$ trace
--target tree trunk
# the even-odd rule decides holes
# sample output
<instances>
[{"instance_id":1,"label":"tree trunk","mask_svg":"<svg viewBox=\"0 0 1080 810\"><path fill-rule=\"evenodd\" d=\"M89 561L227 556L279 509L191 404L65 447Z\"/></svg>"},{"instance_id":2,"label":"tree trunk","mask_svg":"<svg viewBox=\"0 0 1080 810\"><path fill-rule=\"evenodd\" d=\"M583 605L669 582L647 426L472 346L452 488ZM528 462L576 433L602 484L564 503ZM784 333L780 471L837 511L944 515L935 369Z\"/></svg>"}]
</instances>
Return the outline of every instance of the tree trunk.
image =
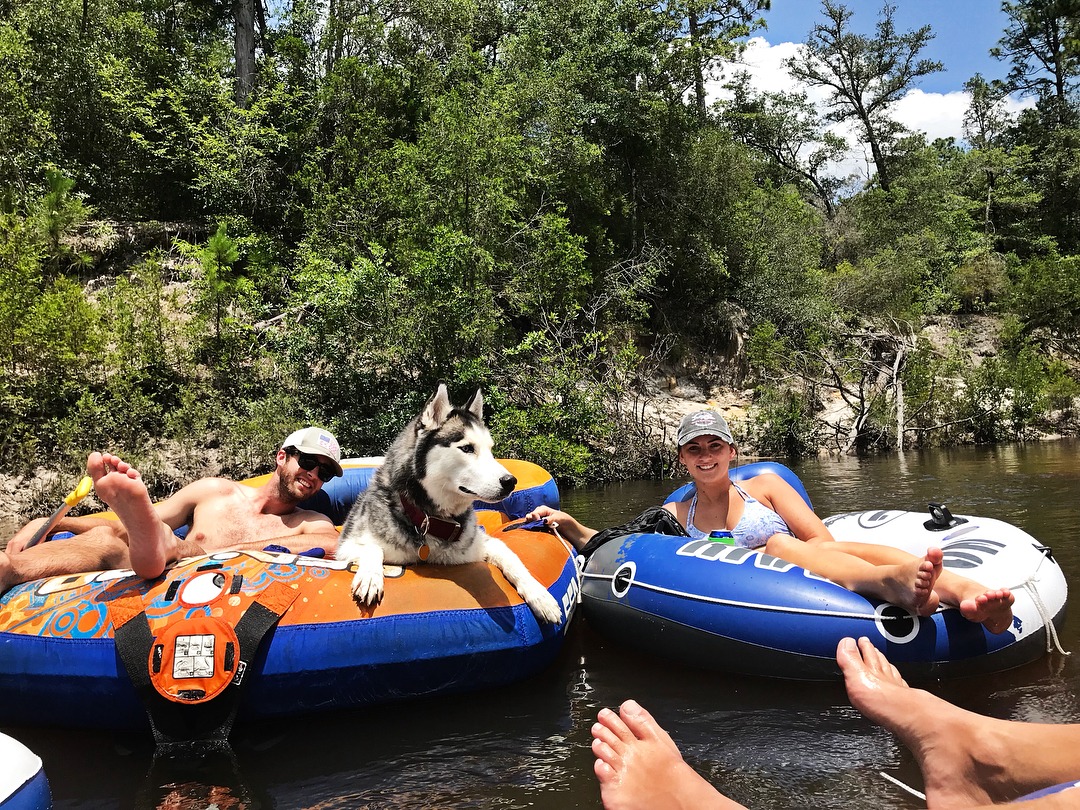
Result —
<instances>
[{"instance_id":1,"label":"tree trunk","mask_svg":"<svg viewBox=\"0 0 1080 810\"><path fill-rule=\"evenodd\" d=\"M890 189L890 182L886 166L886 162L872 125L868 118L864 118L863 123L866 130L869 144L871 148L872 157L877 171L879 185L883 191L888 192Z\"/></svg>"},{"instance_id":2,"label":"tree trunk","mask_svg":"<svg viewBox=\"0 0 1080 810\"><path fill-rule=\"evenodd\" d=\"M689 27L693 65L695 96L695 105L699 119L704 121L707 113L705 98L704 76L701 57L699 39L699 23L697 15L691 11L689 18Z\"/></svg>"},{"instance_id":3,"label":"tree trunk","mask_svg":"<svg viewBox=\"0 0 1080 810\"><path fill-rule=\"evenodd\" d=\"M892 379L895 401L897 444L897 451L902 454L904 447L904 426L906 419L903 385L901 373L905 352L903 344L898 340L896 354L892 370Z\"/></svg>"},{"instance_id":4,"label":"tree trunk","mask_svg":"<svg viewBox=\"0 0 1080 810\"><path fill-rule=\"evenodd\" d=\"M248 107L255 74L255 4L256 0L236 0L233 7L236 78L236 104L244 109Z\"/></svg>"},{"instance_id":5,"label":"tree trunk","mask_svg":"<svg viewBox=\"0 0 1080 810\"><path fill-rule=\"evenodd\" d=\"M338 18L339 14L337 6L336 0L329 0L326 25L327 35L324 39L326 46L326 54L325 65L326 75L328 76L332 73L336 60L337 49L336 44L338 40Z\"/></svg>"}]
</instances>

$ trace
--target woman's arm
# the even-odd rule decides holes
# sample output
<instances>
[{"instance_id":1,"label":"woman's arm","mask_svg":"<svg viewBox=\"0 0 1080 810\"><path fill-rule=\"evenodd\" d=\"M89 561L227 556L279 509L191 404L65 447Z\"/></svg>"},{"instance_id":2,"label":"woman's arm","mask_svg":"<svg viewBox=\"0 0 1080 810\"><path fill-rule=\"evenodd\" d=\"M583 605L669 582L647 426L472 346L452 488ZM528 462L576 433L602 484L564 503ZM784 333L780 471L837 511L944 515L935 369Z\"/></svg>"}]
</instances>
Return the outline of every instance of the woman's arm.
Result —
<instances>
[{"instance_id":1,"label":"woman's arm","mask_svg":"<svg viewBox=\"0 0 1080 810\"><path fill-rule=\"evenodd\" d=\"M794 536L808 543L817 543L834 541L833 537L822 521L805 502L800 494L780 476L772 473L764 473L739 484L752 496L779 514L788 526Z\"/></svg>"},{"instance_id":2,"label":"woman's arm","mask_svg":"<svg viewBox=\"0 0 1080 810\"><path fill-rule=\"evenodd\" d=\"M557 530L576 550L581 551L590 539L596 534L597 530L585 526L567 512L553 509L546 505L541 505L526 515L525 520L533 520L544 519L546 524Z\"/></svg>"}]
</instances>

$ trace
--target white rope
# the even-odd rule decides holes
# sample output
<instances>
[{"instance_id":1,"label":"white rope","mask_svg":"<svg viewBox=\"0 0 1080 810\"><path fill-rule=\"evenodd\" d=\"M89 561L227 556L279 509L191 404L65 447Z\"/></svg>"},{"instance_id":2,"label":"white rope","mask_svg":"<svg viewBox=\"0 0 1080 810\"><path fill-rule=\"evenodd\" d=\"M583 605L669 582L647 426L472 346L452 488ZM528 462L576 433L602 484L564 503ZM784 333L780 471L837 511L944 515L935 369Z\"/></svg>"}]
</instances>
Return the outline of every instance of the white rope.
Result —
<instances>
[{"instance_id":1,"label":"white rope","mask_svg":"<svg viewBox=\"0 0 1080 810\"><path fill-rule=\"evenodd\" d=\"M1071 653L1063 649L1055 626L1047 608L1035 586L1035 578L1032 576L1020 584L1028 593L1040 616L1046 628L1046 648L1047 654L1055 650L1062 655L1070 655Z\"/></svg>"},{"instance_id":2,"label":"white rope","mask_svg":"<svg viewBox=\"0 0 1080 810\"><path fill-rule=\"evenodd\" d=\"M884 772L879 772L880 776L914 796L924 801L926 798L925 794L909 786L900 780Z\"/></svg>"},{"instance_id":3,"label":"white rope","mask_svg":"<svg viewBox=\"0 0 1080 810\"><path fill-rule=\"evenodd\" d=\"M909 616L896 616L835 611L806 608L791 607L747 602L705 596L649 584L635 579L632 584L655 592L686 598L693 600L715 604L777 612L848 618L874 621L879 620L907 620ZM584 572L584 578L614 581L614 575L603 575Z\"/></svg>"}]
</instances>

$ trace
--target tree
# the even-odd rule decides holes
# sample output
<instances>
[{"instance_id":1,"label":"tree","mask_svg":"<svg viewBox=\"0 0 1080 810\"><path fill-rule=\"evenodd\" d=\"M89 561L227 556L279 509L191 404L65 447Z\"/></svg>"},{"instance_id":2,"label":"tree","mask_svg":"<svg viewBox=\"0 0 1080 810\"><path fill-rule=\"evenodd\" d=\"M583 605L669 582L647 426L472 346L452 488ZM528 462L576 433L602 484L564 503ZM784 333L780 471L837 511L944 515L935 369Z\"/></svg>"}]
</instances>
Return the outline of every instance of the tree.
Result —
<instances>
[{"instance_id":1,"label":"tree","mask_svg":"<svg viewBox=\"0 0 1080 810\"><path fill-rule=\"evenodd\" d=\"M676 0L660 4L675 24L676 36L671 51L675 60L684 60L690 70L693 84L694 107L700 120L704 120L707 112L705 83L711 68L721 58L732 62L746 45L738 42L764 24L753 15L771 7L771 0Z\"/></svg>"},{"instance_id":2,"label":"tree","mask_svg":"<svg viewBox=\"0 0 1080 810\"><path fill-rule=\"evenodd\" d=\"M997 81L988 84L979 73L963 85L972 99L963 121L965 137L972 148L965 158L971 170L965 177L964 192L980 203L983 230L988 237L1011 241L1015 237L1016 225L1039 203L1040 193L1028 183L1026 174L1032 148L1021 144L1009 145L1007 136L1014 123L1013 117L1002 108L1008 91L1004 83ZM1015 249L1016 244L1004 244L1004 249Z\"/></svg>"},{"instance_id":3,"label":"tree","mask_svg":"<svg viewBox=\"0 0 1080 810\"><path fill-rule=\"evenodd\" d=\"M1002 107L1008 93L1008 88L1000 81L987 82L978 72L964 84L964 89L972 98L963 120L963 131L968 142L974 149L984 149L1003 145L1004 135L1013 122L1012 116Z\"/></svg>"},{"instance_id":4,"label":"tree","mask_svg":"<svg viewBox=\"0 0 1080 810\"><path fill-rule=\"evenodd\" d=\"M997 47L990 52L995 56L1013 63L1008 79L1011 88L1023 94L1033 94L1048 101L1058 126L1070 125L1076 119L1075 101L1069 98L1080 76L1080 0L1005 0L1001 7L1011 21Z\"/></svg>"},{"instance_id":5,"label":"tree","mask_svg":"<svg viewBox=\"0 0 1080 810\"><path fill-rule=\"evenodd\" d=\"M781 171L781 182L791 182L800 187L809 187L809 191L821 205L830 220L835 215L835 196L843 184L843 179L826 174L829 164L842 157L848 145L842 137L824 130L816 109L804 93L755 93L751 87L748 74L740 73L731 87L735 97L723 107L723 117L739 140L769 157Z\"/></svg>"},{"instance_id":6,"label":"tree","mask_svg":"<svg viewBox=\"0 0 1080 810\"><path fill-rule=\"evenodd\" d=\"M887 153L890 145L903 128L888 116L889 108L904 96L918 78L942 70L941 62L917 58L933 36L929 25L902 34L897 32L893 18L895 7L885 3L876 25L876 37L869 37L854 33L849 24L854 12L832 0L822 0L826 20L813 26L803 51L784 63L792 76L813 86L830 90L828 119L835 122L857 120L871 150L878 181L883 190L888 191L892 178Z\"/></svg>"},{"instance_id":7,"label":"tree","mask_svg":"<svg viewBox=\"0 0 1080 810\"><path fill-rule=\"evenodd\" d=\"M1038 230L1052 237L1063 252L1080 250L1080 109L1077 98L1080 75L1080 0L1017 0L1002 4L1011 22L993 55L1010 60L1013 66L1008 78L1009 87L1015 91L1037 97L1035 108L1022 111L1013 135L1017 142L1031 149L1038 159L1031 164L1029 183L1041 192Z\"/></svg>"}]
</instances>

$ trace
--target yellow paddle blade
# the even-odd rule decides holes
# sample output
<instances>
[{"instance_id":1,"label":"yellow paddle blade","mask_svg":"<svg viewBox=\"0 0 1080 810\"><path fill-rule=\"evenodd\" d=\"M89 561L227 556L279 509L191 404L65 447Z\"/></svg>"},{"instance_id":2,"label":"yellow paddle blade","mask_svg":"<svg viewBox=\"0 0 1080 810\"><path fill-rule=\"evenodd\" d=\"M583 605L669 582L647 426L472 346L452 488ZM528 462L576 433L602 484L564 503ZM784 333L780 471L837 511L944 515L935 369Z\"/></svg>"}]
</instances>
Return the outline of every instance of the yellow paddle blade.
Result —
<instances>
[{"instance_id":1,"label":"yellow paddle blade","mask_svg":"<svg viewBox=\"0 0 1080 810\"><path fill-rule=\"evenodd\" d=\"M64 502L70 507L74 506L80 502L90 491L92 487L92 479L88 476L84 476L81 480L76 488L64 498Z\"/></svg>"}]
</instances>

